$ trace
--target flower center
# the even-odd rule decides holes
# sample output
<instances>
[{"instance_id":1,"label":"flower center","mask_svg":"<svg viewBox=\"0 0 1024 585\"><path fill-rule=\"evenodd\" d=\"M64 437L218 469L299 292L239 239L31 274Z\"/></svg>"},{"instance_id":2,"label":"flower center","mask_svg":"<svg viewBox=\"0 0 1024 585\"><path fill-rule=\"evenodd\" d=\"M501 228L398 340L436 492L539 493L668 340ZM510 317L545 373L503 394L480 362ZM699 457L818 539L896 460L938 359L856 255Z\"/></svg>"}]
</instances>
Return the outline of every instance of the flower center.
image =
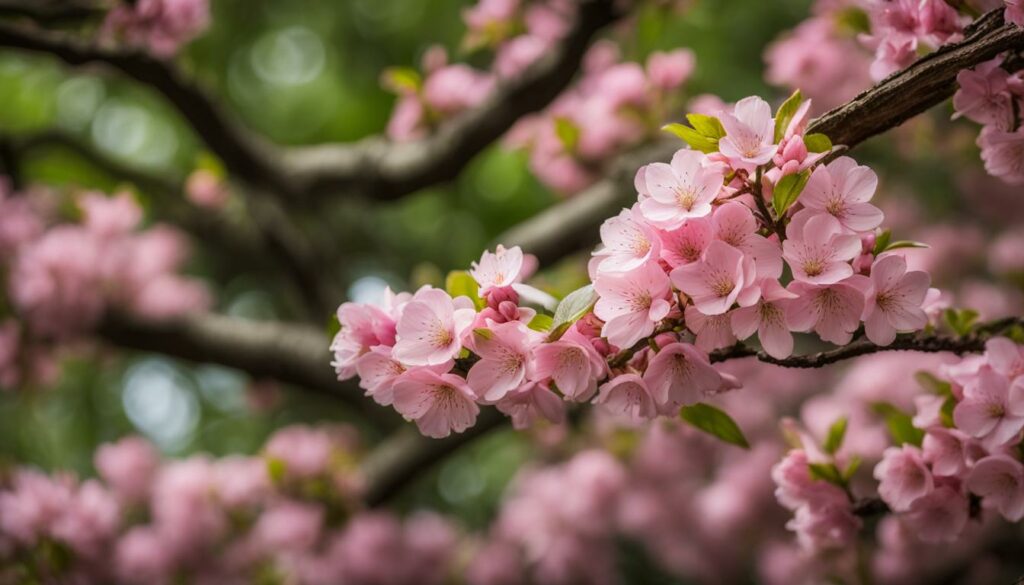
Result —
<instances>
[{"instance_id":1,"label":"flower center","mask_svg":"<svg viewBox=\"0 0 1024 585\"><path fill-rule=\"evenodd\" d=\"M821 275L824 271L824 262L820 259L809 259L804 261L803 265L803 269L807 276L814 277Z\"/></svg>"}]
</instances>

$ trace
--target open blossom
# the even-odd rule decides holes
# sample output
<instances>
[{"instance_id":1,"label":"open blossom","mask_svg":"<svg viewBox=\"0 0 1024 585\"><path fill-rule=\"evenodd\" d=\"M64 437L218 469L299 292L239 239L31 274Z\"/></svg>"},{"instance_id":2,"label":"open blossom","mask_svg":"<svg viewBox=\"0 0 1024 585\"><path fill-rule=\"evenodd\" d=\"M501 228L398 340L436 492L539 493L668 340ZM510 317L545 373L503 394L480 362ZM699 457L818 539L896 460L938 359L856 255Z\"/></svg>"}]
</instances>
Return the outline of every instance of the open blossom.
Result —
<instances>
[{"instance_id":1,"label":"open blossom","mask_svg":"<svg viewBox=\"0 0 1024 585\"><path fill-rule=\"evenodd\" d=\"M391 404L393 400L393 383L407 370L403 364L392 357L392 348L381 345L377 345L359 357L356 363L356 370L358 374L360 386L366 391L366 395L372 397L378 404L386 406Z\"/></svg>"},{"instance_id":2,"label":"open blossom","mask_svg":"<svg viewBox=\"0 0 1024 585\"><path fill-rule=\"evenodd\" d=\"M706 396L716 391L721 384L721 376L710 364L706 355L691 344L683 343L672 343L661 348L650 361L643 378L651 394L660 405L664 405L664 412L673 412L681 406L687 406L699 402Z\"/></svg>"},{"instance_id":3,"label":"open blossom","mask_svg":"<svg viewBox=\"0 0 1024 585\"><path fill-rule=\"evenodd\" d=\"M997 337L986 342L985 358L994 370L1012 380L1024 374L1024 346L1018 345L1008 338L1002 337Z\"/></svg>"},{"instance_id":4,"label":"open blossom","mask_svg":"<svg viewBox=\"0 0 1024 585\"><path fill-rule=\"evenodd\" d=\"M778 147L774 140L774 123L770 105L760 97L752 96L738 101L731 113L722 113L721 120L727 135L720 140L719 147L722 154L727 157L732 165L739 168L750 168L768 163L776 153Z\"/></svg>"},{"instance_id":5,"label":"open blossom","mask_svg":"<svg viewBox=\"0 0 1024 585\"><path fill-rule=\"evenodd\" d=\"M1006 21L1016 24L1018 26L1024 27L1024 1L1020 0L1005 0L1006 8L1004 17Z\"/></svg>"},{"instance_id":6,"label":"open blossom","mask_svg":"<svg viewBox=\"0 0 1024 585\"><path fill-rule=\"evenodd\" d=\"M1020 128L1013 132L1002 131L992 126L987 126L982 129L977 142L981 150L981 156L986 170L989 174L1000 178L1010 185L1024 185L1024 127Z\"/></svg>"},{"instance_id":7,"label":"open blossom","mask_svg":"<svg viewBox=\"0 0 1024 585\"><path fill-rule=\"evenodd\" d=\"M685 308L684 315L687 326L696 336L695 345L703 351L708 352L733 345L737 340L731 325L731 316L729 312L717 315L707 315L691 305Z\"/></svg>"},{"instance_id":8,"label":"open blossom","mask_svg":"<svg viewBox=\"0 0 1024 585\"><path fill-rule=\"evenodd\" d=\"M357 365L359 358L376 346L393 346L395 342L395 321L381 309L372 305L353 303L344 303L337 309L337 317L340 327L332 342L330 349L335 354L332 363L340 380L349 379L357 373Z\"/></svg>"},{"instance_id":9,"label":"open blossom","mask_svg":"<svg viewBox=\"0 0 1024 585\"><path fill-rule=\"evenodd\" d=\"M944 476L960 476L967 468L967 454L969 437L957 429L950 429L939 426L933 428L929 428L924 437L922 444L923 459L930 464L935 475ZM918 426L917 417L914 418L914 425ZM944 402L944 398L938 397L940 402Z\"/></svg>"},{"instance_id":10,"label":"open blossom","mask_svg":"<svg viewBox=\"0 0 1024 585\"><path fill-rule=\"evenodd\" d=\"M969 505L966 497L948 485L940 485L929 493L914 500L909 509L901 517L912 528L915 535L922 541L929 543L948 542L955 541L967 525L969 513Z\"/></svg>"},{"instance_id":11,"label":"open blossom","mask_svg":"<svg viewBox=\"0 0 1024 585\"><path fill-rule=\"evenodd\" d=\"M454 299L443 290L426 287L419 290L405 306L396 327L396 342L394 346L393 357L405 364L419 366L443 364L456 357L462 348L462 337L475 319L475 311L471 300L461 296Z\"/></svg>"},{"instance_id":12,"label":"open blossom","mask_svg":"<svg viewBox=\"0 0 1024 585\"><path fill-rule=\"evenodd\" d=\"M118 496L129 502L140 501L148 495L160 463L159 456L152 444L140 437L129 437L117 442L103 445L96 452L94 458L95 466L100 476Z\"/></svg>"},{"instance_id":13,"label":"open blossom","mask_svg":"<svg viewBox=\"0 0 1024 585\"><path fill-rule=\"evenodd\" d=\"M849 261L855 258L861 250L861 242L858 236L843 233L839 220L828 214L815 214L810 210L804 210L795 215L787 229L788 238L783 244L783 256L793 271L793 279L812 284L827 285L836 283L854 274Z\"/></svg>"},{"instance_id":14,"label":"open blossom","mask_svg":"<svg viewBox=\"0 0 1024 585\"><path fill-rule=\"evenodd\" d=\"M841 157L826 165L820 165L812 173L799 199L804 206L813 210L831 215L837 219L843 227L855 232L862 232L874 229L880 225L884 217L882 211L869 203L877 187L878 177L869 167L857 165L851 157Z\"/></svg>"},{"instance_id":15,"label":"open blossom","mask_svg":"<svg viewBox=\"0 0 1024 585\"><path fill-rule=\"evenodd\" d=\"M705 166L706 155L698 151L684 149L676 152L670 164L652 163L645 167L644 178L650 196L640 202L640 209L644 217L654 225L664 229L675 229L691 218L708 216L712 210L711 204L717 197L722 187L723 177L723 169Z\"/></svg>"},{"instance_id":16,"label":"open blossom","mask_svg":"<svg viewBox=\"0 0 1024 585\"><path fill-rule=\"evenodd\" d=\"M658 404L650 389L641 377L635 374L622 374L613 378L601 386L596 402L604 406L611 412L625 414L635 420L652 419L657 416L659 411Z\"/></svg>"},{"instance_id":17,"label":"open blossom","mask_svg":"<svg viewBox=\"0 0 1024 585\"><path fill-rule=\"evenodd\" d=\"M980 124L992 124L1004 129L1008 128L1013 114L1011 102L1013 98L1008 90L1009 73L1002 68L1002 58L997 58L978 65L972 69L964 69L957 74L958 89L953 98L953 103L957 116L963 116Z\"/></svg>"},{"instance_id":18,"label":"open blossom","mask_svg":"<svg viewBox=\"0 0 1024 585\"><path fill-rule=\"evenodd\" d=\"M536 420L543 419L556 424L564 422L566 411L564 401L548 388L536 383L528 383L504 395L496 404L497 409L510 417L514 428L519 429L529 428Z\"/></svg>"},{"instance_id":19,"label":"open blossom","mask_svg":"<svg viewBox=\"0 0 1024 585\"><path fill-rule=\"evenodd\" d=\"M593 345L572 327L557 342L539 344L534 351L534 376L536 380L550 379L567 399L579 402L587 401L592 398L597 389L597 381L607 373L607 365L604 358L594 349Z\"/></svg>"},{"instance_id":20,"label":"open blossom","mask_svg":"<svg viewBox=\"0 0 1024 585\"><path fill-rule=\"evenodd\" d=\"M601 272L625 272L636 269L658 257L660 252L660 242L656 233L644 222L635 209L631 210L623 209L618 216L606 220L600 228L601 238L604 248L593 253L595 257L601 258L598 267Z\"/></svg>"},{"instance_id":21,"label":"open blossom","mask_svg":"<svg viewBox=\"0 0 1024 585\"><path fill-rule=\"evenodd\" d=\"M715 238L724 242L739 250L754 261L758 277L775 279L781 276L783 268L782 255L778 243L758 234L758 226L751 210L744 204L734 201L722 204L715 210L712 220L712 225Z\"/></svg>"},{"instance_id":22,"label":"open blossom","mask_svg":"<svg viewBox=\"0 0 1024 585\"><path fill-rule=\"evenodd\" d=\"M963 399L958 403L953 412L953 419L959 429L972 437L985 440L987 444L995 447L1005 444L1019 435L1024 426L1024 378L1018 378L1012 385L1007 378L986 365L980 368L975 376L963 389Z\"/></svg>"},{"instance_id":23,"label":"open blossom","mask_svg":"<svg viewBox=\"0 0 1024 585\"><path fill-rule=\"evenodd\" d=\"M794 331L809 331L813 329L823 340L842 345L850 342L854 331L859 327L864 306L864 296L865 278L856 276L836 284L821 286L795 281L788 286L789 291L796 294L798 298L790 301L789 310L786 315L788 327Z\"/></svg>"},{"instance_id":24,"label":"open blossom","mask_svg":"<svg viewBox=\"0 0 1024 585\"><path fill-rule=\"evenodd\" d=\"M874 476L880 482L878 491L883 500L895 511L904 511L909 510L914 501L930 493L934 486L932 475L924 461L918 448L907 445L900 447L891 447L884 452L882 461L875 467Z\"/></svg>"},{"instance_id":25,"label":"open blossom","mask_svg":"<svg viewBox=\"0 0 1024 585\"><path fill-rule=\"evenodd\" d=\"M209 0L139 0L138 2L122 4L111 10L104 24L106 35L119 35L130 45L147 48L152 54L162 58L173 56L181 46L191 41L200 34L209 26L210 18Z\"/></svg>"},{"instance_id":26,"label":"open blossom","mask_svg":"<svg viewBox=\"0 0 1024 585\"><path fill-rule=\"evenodd\" d=\"M711 242L705 251L700 262L679 266L671 272L672 283L679 289L690 296L698 310L709 315L718 315L726 312L735 302L743 306L749 306L757 302L760 292L756 284L756 267L753 260L735 248L719 240Z\"/></svg>"},{"instance_id":27,"label":"open blossom","mask_svg":"<svg viewBox=\"0 0 1024 585\"><path fill-rule=\"evenodd\" d=\"M594 313L605 322L602 333L613 345L624 348L628 347L652 333L656 324L666 317L670 309L670 305L667 299L670 291L669 279L657 263L648 263L631 272L599 275L594 284L595 289L600 297L594 308Z\"/></svg>"},{"instance_id":28,"label":"open blossom","mask_svg":"<svg viewBox=\"0 0 1024 585\"><path fill-rule=\"evenodd\" d=\"M996 508L1008 521L1017 522L1024 518L1024 465L1014 458L999 454L986 457L975 464L967 479L967 488L973 493L982 497L984 505Z\"/></svg>"},{"instance_id":29,"label":"open blossom","mask_svg":"<svg viewBox=\"0 0 1024 585\"><path fill-rule=\"evenodd\" d=\"M467 376L467 382L476 395L488 401L497 401L516 388L523 384L527 377L528 367L532 367L532 349L540 341L538 333L529 329L520 321L512 321L493 325L489 329L474 331L474 349L481 359L471 367Z\"/></svg>"},{"instance_id":30,"label":"open blossom","mask_svg":"<svg viewBox=\"0 0 1024 585\"><path fill-rule=\"evenodd\" d=\"M494 252L485 251L479 262L472 262L470 273L479 286L480 295L485 296L493 289L499 289L512 286L520 280L524 266L524 256L521 248L517 246L507 249L499 244Z\"/></svg>"},{"instance_id":31,"label":"open blossom","mask_svg":"<svg viewBox=\"0 0 1024 585\"><path fill-rule=\"evenodd\" d=\"M661 259L673 268L680 265L698 261L714 237L712 225L708 218L694 218L688 220L680 227L673 230L660 231L659 235L661 243Z\"/></svg>"},{"instance_id":32,"label":"open blossom","mask_svg":"<svg viewBox=\"0 0 1024 585\"><path fill-rule=\"evenodd\" d=\"M745 339L757 331L759 341L766 352L773 357L783 359L792 354L794 344L792 335L786 323L786 315L791 300L798 296L784 288L776 280L769 278L760 281L761 298L757 304L747 307L740 307L731 312L731 325L737 338Z\"/></svg>"},{"instance_id":33,"label":"open blossom","mask_svg":"<svg viewBox=\"0 0 1024 585\"><path fill-rule=\"evenodd\" d=\"M475 401L476 396L464 379L454 374L440 374L428 368L417 368L406 373L394 383L394 406L397 411L408 419L415 421L420 431L429 438L446 438L452 431L460 433L474 424L479 413L479 408Z\"/></svg>"},{"instance_id":34,"label":"open blossom","mask_svg":"<svg viewBox=\"0 0 1024 585\"><path fill-rule=\"evenodd\" d=\"M893 342L897 332L908 332L923 329L928 320L922 306L930 284L930 277L925 271L906 271L906 262L902 257L895 255L887 255L878 259L871 268L871 286L867 292L864 316L866 336L873 342L879 345L887 345Z\"/></svg>"}]
</instances>

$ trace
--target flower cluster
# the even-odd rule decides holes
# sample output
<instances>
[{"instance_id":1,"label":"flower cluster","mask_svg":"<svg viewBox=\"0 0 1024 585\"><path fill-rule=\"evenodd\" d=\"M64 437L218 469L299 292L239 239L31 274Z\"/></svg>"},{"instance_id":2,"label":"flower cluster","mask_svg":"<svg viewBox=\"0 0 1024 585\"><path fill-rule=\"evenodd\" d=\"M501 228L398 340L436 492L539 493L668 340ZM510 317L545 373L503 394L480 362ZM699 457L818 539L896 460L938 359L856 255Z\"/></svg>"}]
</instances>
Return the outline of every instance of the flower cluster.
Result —
<instances>
[{"instance_id":1,"label":"flower cluster","mask_svg":"<svg viewBox=\"0 0 1024 585\"><path fill-rule=\"evenodd\" d=\"M961 38L964 27L971 18L963 16L952 6L943 0L872 0L866 5L870 21L870 34L862 35L862 42L874 52L875 56L869 72L874 80L880 80L912 63L920 54Z\"/></svg>"},{"instance_id":2,"label":"flower cluster","mask_svg":"<svg viewBox=\"0 0 1024 585\"><path fill-rule=\"evenodd\" d=\"M567 296L550 317L524 305L536 301L550 309L541 292L521 283L529 267L519 248L490 251L447 291L426 286L413 294L390 295L383 307L345 302L338 310L340 329L331 345L339 380L359 375L362 388L379 403L392 406L429 436L442 437L472 426L482 405L494 405L520 428L539 418L559 423L564 416L564 402L594 402L638 420L672 413L738 384L711 367L708 352L756 334L767 354L782 359L793 353L793 332L815 331L824 341L846 345L863 323L868 340L886 346L900 333L922 329L927 323L924 303L933 301L926 272L908 270L903 257L888 253L888 235L875 239L883 214L869 202L878 184L874 172L845 157L821 164L831 146L823 135L803 136L809 104L795 94L774 117L768 104L757 97L746 98L718 117L690 114L694 128L678 125L673 129L696 148L678 150L670 164L651 163L637 172L638 202L601 226L602 246L589 265L593 285ZM793 279L781 281L786 264Z\"/></svg>"},{"instance_id":3,"label":"flower cluster","mask_svg":"<svg viewBox=\"0 0 1024 585\"><path fill-rule=\"evenodd\" d=\"M1010 75L1002 66L1004 58L998 57L971 69L961 71L956 78L959 86L953 101L957 117L962 116L983 125L977 142L987 172L1012 185L1024 185L1024 131L1021 109L1024 105L1024 76L1019 72Z\"/></svg>"},{"instance_id":4,"label":"flower cluster","mask_svg":"<svg viewBox=\"0 0 1024 585\"><path fill-rule=\"evenodd\" d=\"M457 535L451 523L429 512L414 515L404 522L385 512L355 512L359 480L354 468L358 453L351 428L285 427L270 438L260 456L213 459L202 455L163 463L149 442L133 437L100 447L94 459L100 478L80 481L69 475L48 476L24 467L0 482L0 579L6 582L54 582L143 584L250 582L324 584L341 582L370 585L402 585L410 582L439 584L444 581ZM397 554L403 562L392 562Z\"/></svg>"},{"instance_id":5,"label":"flower cluster","mask_svg":"<svg viewBox=\"0 0 1024 585\"><path fill-rule=\"evenodd\" d=\"M132 47L144 49L156 57L163 58L171 57L178 52L183 45L187 44L204 32L211 22L209 0L139 0L135 2L121 2L107 14L103 27L103 33L106 38L119 40Z\"/></svg>"},{"instance_id":6,"label":"flower cluster","mask_svg":"<svg viewBox=\"0 0 1024 585\"><path fill-rule=\"evenodd\" d=\"M0 348L0 385L17 384L45 367L45 361L34 346L36 341L64 341L77 337L96 324L108 308L113 307L145 318L162 319L205 308L209 303L209 295L202 282L176 274L187 257L187 245L181 234L172 228L158 225L139 230L143 211L128 193L109 197L99 193L84 193L76 199L82 216L81 222L48 225L53 205L45 196L0 194L0 252L7 284L7 300L17 318L3 321Z\"/></svg>"},{"instance_id":7,"label":"flower cluster","mask_svg":"<svg viewBox=\"0 0 1024 585\"><path fill-rule=\"evenodd\" d=\"M530 167L540 180L559 193L574 194L598 180L614 155L647 139L681 106L681 88L694 70L694 56L688 49L652 53L645 65L623 61L615 43L597 43L585 56L580 79L540 114L524 118L508 133L507 144L530 151ZM383 84L400 96L386 130L391 140L406 141L422 138L444 122L480 104L492 94L498 82L518 76L553 47L566 33L576 10L572 2L561 0L483 0L463 13L468 29L464 45L470 49L490 48L495 53L490 71L481 71L464 64L449 64L445 50L434 46L423 55L422 74L414 70L397 68L386 71Z\"/></svg>"}]
</instances>

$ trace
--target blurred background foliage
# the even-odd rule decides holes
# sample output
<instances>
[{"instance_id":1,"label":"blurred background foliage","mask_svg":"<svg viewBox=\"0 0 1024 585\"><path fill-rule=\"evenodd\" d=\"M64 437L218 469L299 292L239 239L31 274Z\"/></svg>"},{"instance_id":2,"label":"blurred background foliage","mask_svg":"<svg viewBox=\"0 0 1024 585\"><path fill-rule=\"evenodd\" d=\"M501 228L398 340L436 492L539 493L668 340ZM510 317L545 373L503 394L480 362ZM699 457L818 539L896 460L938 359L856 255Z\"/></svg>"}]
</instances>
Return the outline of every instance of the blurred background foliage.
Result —
<instances>
[{"instance_id":1,"label":"blurred background foliage","mask_svg":"<svg viewBox=\"0 0 1024 585\"><path fill-rule=\"evenodd\" d=\"M485 66L486 55L460 55L461 9L472 0L213 0L214 26L179 58L181 65L253 130L285 145L354 140L383 131L395 98L380 88L379 75L388 66L416 66L427 47L440 42L458 59ZM275 389L229 369L180 363L159 356L127 355L99 350L68 359L59 385L44 392L6 393L0 396L0 455L4 460L91 474L91 455L98 444L136 431L154 440L168 454L254 452L274 429L289 423L352 420L351 414L331 399ZM351 299L368 300L386 284L400 291L440 279L447 270L466 267L499 233L559 200L528 173L525 156L495 146L486 151L452 184L418 193L393 204L345 200L320 219L336 241L336 260ZM0 133L19 136L57 127L129 166L182 179L203 155L201 144L159 96L129 81L95 72L66 70L51 60L0 51ZM764 84L762 50L776 36L808 16L809 0L700 0L680 16L649 6L622 34L625 58L642 61L651 51L687 46L697 53L697 72L688 87L689 94L714 93L729 101L754 93L777 101L787 92ZM885 170L898 167L904 187L926 198L929 214L949 214L961 206L953 178L958 164L979 166L973 145L974 127L952 132L947 110L940 110L896 141L873 141L856 154ZM405 506L427 505L457 512L470 526L484 523L513 471L529 458L528 444L512 433L499 433L476 443L420 480L420 489L409 490ZM275 295L274 275L222 275L199 243L193 269L212 278L221 311L252 318L287 317L287 308ZM24 180L68 188L117 189L120 182L65 148L38 149L24 165ZM574 289L585 276L580 257L543 275L543 285L558 294ZM969 153L952 166L948 151ZM381 438L368 433L368 446ZM902 153L914 152L912 165Z\"/></svg>"}]
</instances>

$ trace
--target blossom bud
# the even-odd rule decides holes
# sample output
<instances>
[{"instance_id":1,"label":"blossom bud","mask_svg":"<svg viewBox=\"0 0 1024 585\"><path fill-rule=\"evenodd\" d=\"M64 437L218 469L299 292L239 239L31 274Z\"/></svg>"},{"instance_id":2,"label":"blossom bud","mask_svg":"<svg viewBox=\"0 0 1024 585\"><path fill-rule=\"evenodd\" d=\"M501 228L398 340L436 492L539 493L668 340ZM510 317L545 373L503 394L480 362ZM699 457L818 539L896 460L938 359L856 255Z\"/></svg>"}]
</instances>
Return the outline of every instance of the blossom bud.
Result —
<instances>
[{"instance_id":1,"label":"blossom bud","mask_svg":"<svg viewBox=\"0 0 1024 585\"><path fill-rule=\"evenodd\" d=\"M671 333L661 333L654 338L655 343L659 349L677 341L675 335Z\"/></svg>"},{"instance_id":2,"label":"blossom bud","mask_svg":"<svg viewBox=\"0 0 1024 585\"><path fill-rule=\"evenodd\" d=\"M489 307L496 310L500 310L499 307L505 302L510 302L514 305L518 305L519 299L518 293L510 286L498 287L492 288L485 293L485 298Z\"/></svg>"}]
</instances>

